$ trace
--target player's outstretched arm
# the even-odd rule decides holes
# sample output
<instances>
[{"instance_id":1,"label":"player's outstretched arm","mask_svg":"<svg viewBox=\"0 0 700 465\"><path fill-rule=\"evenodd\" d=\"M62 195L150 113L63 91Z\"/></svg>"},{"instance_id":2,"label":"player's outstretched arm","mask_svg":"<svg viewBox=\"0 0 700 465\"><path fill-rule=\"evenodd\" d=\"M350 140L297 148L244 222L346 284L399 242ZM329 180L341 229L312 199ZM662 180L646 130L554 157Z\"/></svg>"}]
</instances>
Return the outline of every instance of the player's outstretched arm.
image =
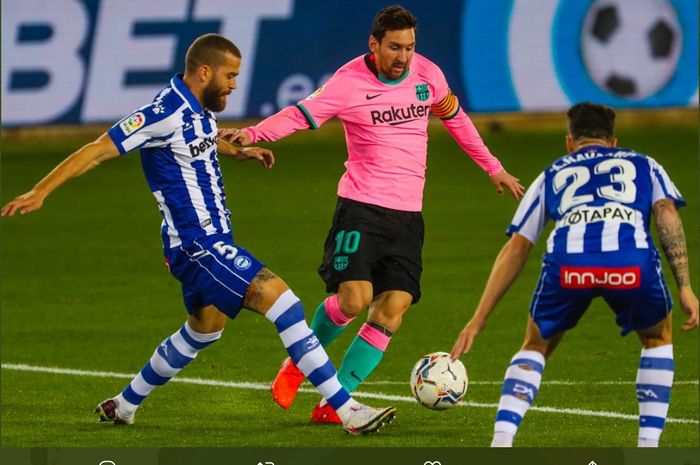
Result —
<instances>
[{"instance_id":1,"label":"player's outstretched arm","mask_svg":"<svg viewBox=\"0 0 700 465\"><path fill-rule=\"evenodd\" d=\"M274 154L271 150L257 147L250 147L244 148L238 147L224 139L221 135L225 130L220 130L217 146L217 153L239 161L252 160L256 160L265 168L269 169L273 167L275 162Z\"/></svg>"},{"instance_id":2,"label":"player's outstretched arm","mask_svg":"<svg viewBox=\"0 0 700 465\"><path fill-rule=\"evenodd\" d=\"M232 143L236 143L245 146L252 143L265 142L273 142L288 136L300 130L318 126L312 126L298 107L294 106L290 106L273 115L268 117L256 125L242 129L238 129L232 128L219 130L218 137Z\"/></svg>"},{"instance_id":3,"label":"player's outstretched arm","mask_svg":"<svg viewBox=\"0 0 700 465\"><path fill-rule=\"evenodd\" d=\"M470 351L475 339L483 330L490 315L497 304L519 275L528 258L533 245L527 238L515 232L510 239L504 246L495 260L493 267L474 315L461 331L451 351L451 356L453 360Z\"/></svg>"},{"instance_id":4,"label":"player's outstretched arm","mask_svg":"<svg viewBox=\"0 0 700 465\"><path fill-rule=\"evenodd\" d=\"M105 132L96 140L84 146L66 158L28 192L17 197L4 206L0 211L0 216L5 217L12 216L17 212L23 215L41 208L46 197L58 187L70 179L81 175L106 160L118 157L119 151L110 137Z\"/></svg>"},{"instance_id":5,"label":"player's outstretched arm","mask_svg":"<svg viewBox=\"0 0 700 465\"><path fill-rule=\"evenodd\" d=\"M523 196L525 189L520 183L519 179L507 173L498 159L487 148L472 121L458 105L453 94L450 91L443 101L432 107L433 114L441 118L443 124L456 142L476 163L490 175L490 180L499 194L503 194L507 188L517 201ZM453 115L452 110L443 111L452 108L457 108Z\"/></svg>"},{"instance_id":6,"label":"player's outstretched arm","mask_svg":"<svg viewBox=\"0 0 700 465\"><path fill-rule=\"evenodd\" d=\"M674 201L670 199L661 199L654 203L653 208L656 226L661 246L671 269L678 287L681 307L687 318L682 326L682 330L687 331L698 327L698 299L692 289L691 285L687 250L684 232L681 219L675 207Z\"/></svg>"}]
</instances>

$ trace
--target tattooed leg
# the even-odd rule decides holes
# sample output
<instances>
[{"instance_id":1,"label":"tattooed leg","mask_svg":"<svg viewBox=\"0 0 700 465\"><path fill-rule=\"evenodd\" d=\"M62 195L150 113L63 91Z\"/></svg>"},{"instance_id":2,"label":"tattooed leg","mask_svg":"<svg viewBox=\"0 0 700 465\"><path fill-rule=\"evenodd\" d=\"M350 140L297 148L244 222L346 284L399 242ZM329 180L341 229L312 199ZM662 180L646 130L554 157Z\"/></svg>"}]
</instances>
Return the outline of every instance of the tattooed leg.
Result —
<instances>
[{"instance_id":1,"label":"tattooed leg","mask_svg":"<svg viewBox=\"0 0 700 465\"><path fill-rule=\"evenodd\" d=\"M261 314L265 315L270 308L278 298L282 294L289 289L288 285L280 278L267 268L262 268L251 282L249 286L243 301L243 307Z\"/></svg>"}]
</instances>

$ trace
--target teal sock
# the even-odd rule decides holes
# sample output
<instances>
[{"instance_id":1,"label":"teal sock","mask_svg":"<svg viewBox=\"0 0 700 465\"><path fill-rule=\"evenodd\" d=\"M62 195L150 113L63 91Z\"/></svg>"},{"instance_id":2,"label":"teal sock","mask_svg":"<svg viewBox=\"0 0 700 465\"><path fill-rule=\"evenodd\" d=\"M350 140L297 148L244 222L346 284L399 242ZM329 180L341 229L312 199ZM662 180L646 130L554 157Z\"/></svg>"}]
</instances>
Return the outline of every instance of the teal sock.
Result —
<instances>
[{"instance_id":1,"label":"teal sock","mask_svg":"<svg viewBox=\"0 0 700 465\"><path fill-rule=\"evenodd\" d=\"M311 322L310 327L316 335L320 343L323 347L327 347L347 328L347 324L352 320L341 314L340 315L344 324L339 326L330 319L327 307L329 304L332 308L331 312L341 313L337 304L337 296L335 295L324 300L317 308Z\"/></svg>"},{"instance_id":2,"label":"teal sock","mask_svg":"<svg viewBox=\"0 0 700 465\"><path fill-rule=\"evenodd\" d=\"M368 326L369 325L365 324L353 341L346 354L338 371L338 378L341 384L348 392L352 392L374 371L381 361L390 337L385 335L383 341L376 341L372 345L360 335L366 335ZM377 345L383 346L381 349Z\"/></svg>"}]
</instances>

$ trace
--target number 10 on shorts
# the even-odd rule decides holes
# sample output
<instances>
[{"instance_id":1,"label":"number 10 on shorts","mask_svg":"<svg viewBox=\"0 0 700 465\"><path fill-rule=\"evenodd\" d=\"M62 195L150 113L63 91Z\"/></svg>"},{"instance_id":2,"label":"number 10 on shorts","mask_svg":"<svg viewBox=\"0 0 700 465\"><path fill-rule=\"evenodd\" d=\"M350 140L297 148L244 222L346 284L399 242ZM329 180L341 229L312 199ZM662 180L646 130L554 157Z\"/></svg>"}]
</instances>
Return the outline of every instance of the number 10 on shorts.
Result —
<instances>
[{"instance_id":1,"label":"number 10 on shorts","mask_svg":"<svg viewBox=\"0 0 700 465\"><path fill-rule=\"evenodd\" d=\"M359 248L360 241L361 235L359 231L348 231L342 230L337 233L335 238L336 244L334 254L337 255L341 253L346 254L351 254L356 252Z\"/></svg>"}]
</instances>

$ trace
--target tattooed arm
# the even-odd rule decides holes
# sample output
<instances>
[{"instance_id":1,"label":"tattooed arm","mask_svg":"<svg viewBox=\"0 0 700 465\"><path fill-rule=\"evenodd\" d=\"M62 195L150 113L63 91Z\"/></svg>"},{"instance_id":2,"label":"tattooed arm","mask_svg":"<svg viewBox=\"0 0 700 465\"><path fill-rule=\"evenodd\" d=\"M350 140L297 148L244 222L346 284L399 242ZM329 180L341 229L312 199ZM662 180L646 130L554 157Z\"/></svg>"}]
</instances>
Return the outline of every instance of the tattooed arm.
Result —
<instances>
[{"instance_id":1,"label":"tattooed arm","mask_svg":"<svg viewBox=\"0 0 700 465\"><path fill-rule=\"evenodd\" d=\"M691 287L687 248L681 219L676 210L673 199L661 199L653 205L657 231L662 249L672 270L674 277L679 289L681 308L689 316L681 328L686 331L698 327L698 300Z\"/></svg>"},{"instance_id":2,"label":"tattooed arm","mask_svg":"<svg viewBox=\"0 0 700 465\"><path fill-rule=\"evenodd\" d=\"M674 277L679 289L690 285L690 276L688 264L688 257L684 233L681 220L671 199L663 199L656 202L653 207L656 221L656 226L663 251L673 272Z\"/></svg>"}]
</instances>

